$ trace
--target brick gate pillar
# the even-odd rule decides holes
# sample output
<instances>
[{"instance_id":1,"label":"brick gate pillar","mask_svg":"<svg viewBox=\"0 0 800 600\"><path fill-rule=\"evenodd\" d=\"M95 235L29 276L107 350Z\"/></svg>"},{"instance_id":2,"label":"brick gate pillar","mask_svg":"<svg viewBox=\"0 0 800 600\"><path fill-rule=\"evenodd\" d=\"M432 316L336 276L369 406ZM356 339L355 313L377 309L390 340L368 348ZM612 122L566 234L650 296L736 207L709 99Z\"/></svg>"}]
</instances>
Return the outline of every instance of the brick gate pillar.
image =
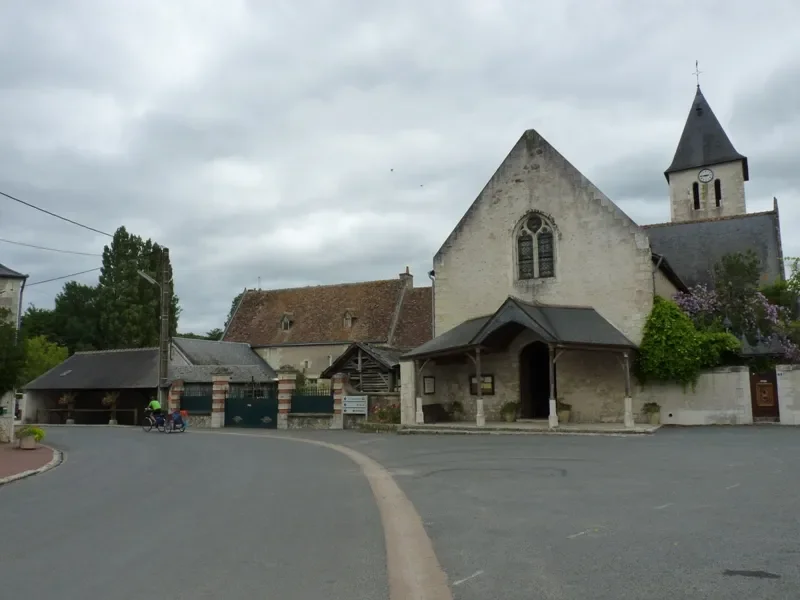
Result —
<instances>
[{"instance_id":1,"label":"brick gate pillar","mask_svg":"<svg viewBox=\"0 0 800 600\"><path fill-rule=\"evenodd\" d=\"M182 395L184 388L184 382L181 380L176 380L171 383L168 395L168 411L170 414L180 409Z\"/></svg>"},{"instance_id":2,"label":"brick gate pillar","mask_svg":"<svg viewBox=\"0 0 800 600\"><path fill-rule=\"evenodd\" d=\"M281 370L278 374L278 416L277 429L288 429L288 416L291 410L291 404L292 398L296 385L296 372L287 370Z\"/></svg>"},{"instance_id":3,"label":"brick gate pillar","mask_svg":"<svg viewBox=\"0 0 800 600\"><path fill-rule=\"evenodd\" d=\"M211 428L220 428L224 427L225 417L225 402L229 389L229 384L231 372L223 368L215 370L212 374L212 403Z\"/></svg>"},{"instance_id":4,"label":"brick gate pillar","mask_svg":"<svg viewBox=\"0 0 800 600\"><path fill-rule=\"evenodd\" d=\"M331 421L331 429L344 429L343 401L345 394L345 390L346 374L338 373L333 376L332 380L334 411L333 417Z\"/></svg>"}]
</instances>

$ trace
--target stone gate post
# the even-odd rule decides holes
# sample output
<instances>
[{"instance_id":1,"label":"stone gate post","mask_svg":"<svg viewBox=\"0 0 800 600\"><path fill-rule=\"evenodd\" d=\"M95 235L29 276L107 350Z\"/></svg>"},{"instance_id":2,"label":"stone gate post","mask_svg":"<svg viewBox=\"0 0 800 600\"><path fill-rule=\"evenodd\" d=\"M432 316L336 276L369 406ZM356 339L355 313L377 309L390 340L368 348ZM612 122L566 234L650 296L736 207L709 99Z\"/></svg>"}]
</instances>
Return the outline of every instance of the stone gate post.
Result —
<instances>
[{"instance_id":1,"label":"stone gate post","mask_svg":"<svg viewBox=\"0 0 800 600\"><path fill-rule=\"evenodd\" d=\"M224 427L225 419L225 402L229 389L229 384L231 372L223 367L212 372L212 403L211 428L220 428Z\"/></svg>"},{"instance_id":2,"label":"stone gate post","mask_svg":"<svg viewBox=\"0 0 800 600\"><path fill-rule=\"evenodd\" d=\"M332 377L332 382L334 409L333 417L331 420L331 429L344 429L343 401L345 394L345 390L346 374L338 373Z\"/></svg>"},{"instance_id":3,"label":"stone gate post","mask_svg":"<svg viewBox=\"0 0 800 600\"><path fill-rule=\"evenodd\" d=\"M288 416L291 410L291 404L292 398L296 385L296 372L288 370L280 370L278 374L278 416L277 429L288 429Z\"/></svg>"}]
</instances>

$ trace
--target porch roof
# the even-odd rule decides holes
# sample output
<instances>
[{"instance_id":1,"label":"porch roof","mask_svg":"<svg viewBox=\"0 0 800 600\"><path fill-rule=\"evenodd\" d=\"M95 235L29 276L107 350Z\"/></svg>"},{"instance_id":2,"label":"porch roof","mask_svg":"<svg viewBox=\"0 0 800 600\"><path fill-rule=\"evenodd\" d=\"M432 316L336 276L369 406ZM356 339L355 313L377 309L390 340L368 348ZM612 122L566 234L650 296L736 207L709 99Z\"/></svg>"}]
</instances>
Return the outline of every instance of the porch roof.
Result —
<instances>
[{"instance_id":1,"label":"porch roof","mask_svg":"<svg viewBox=\"0 0 800 600\"><path fill-rule=\"evenodd\" d=\"M533 305L510 296L494 314L469 320L404 355L404 359L424 358L455 353L476 347L493 347L505 345L523 329L531 329L542 342L562 347L607 349L612 350L633 349L637 346L592 307L553 305Z\"/></svg>"}]
</instances>

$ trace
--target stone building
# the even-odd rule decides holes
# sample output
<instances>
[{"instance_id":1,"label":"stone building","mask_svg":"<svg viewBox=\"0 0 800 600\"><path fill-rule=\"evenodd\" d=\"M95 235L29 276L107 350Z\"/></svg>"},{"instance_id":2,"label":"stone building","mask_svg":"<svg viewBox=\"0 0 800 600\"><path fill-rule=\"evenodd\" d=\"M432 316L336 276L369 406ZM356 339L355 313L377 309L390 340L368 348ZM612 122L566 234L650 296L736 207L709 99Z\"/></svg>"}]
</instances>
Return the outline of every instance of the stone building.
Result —
<instances>
[{"instance_id":1,"label":"stone building","mask_svg":"<svg viewBox=\"0 0 800 600\"><path fill-rule=\"evenodd\" d=\"M690 283L706 281L715 258L726 252L754 249L760 257L764 282L783 277L777 202L772 213L745 214L744 183L749 177L747 159L734 148L698 87L675 157L667 173L673 223L641 228L533 129L524 133L433 258L436 338L406 354L401 364L403 423L420 422L424 405L462 403L466 413L482 424L485 419L498 420L503 402L520 402L520 416L557 423L557 401L571 405L571 420L586 422L622 422L632 427L637 405L630 379L631 353L638 347L655 295L670 297Z\"/></svg>"},{"instance_id":2,"label":"stone building","mask_svg":"<svg viewBox=\"0 0 800 600\"><path fill-rule=\"evenodd\" d=\"M249 343L261 357L275 369L291 366L303 372L307 380L315 381L355 342L407 351L431 339L432 320L431 287L414 287L414 277L407 269L395 279L273 290L246 290L223 335L223 340Z\"/></svg>"},{"instance_id":3,"label":"stone building","mask_svg":"<svg viewBox=\"0 0 800 600\"><path fill-rule=\"evenodd\" d=\"M0 264L0 308L10 311L10 318L15 325L18 326L21 312L22 295L27 275L24 275Z\"/></svg>"}]
</instances>

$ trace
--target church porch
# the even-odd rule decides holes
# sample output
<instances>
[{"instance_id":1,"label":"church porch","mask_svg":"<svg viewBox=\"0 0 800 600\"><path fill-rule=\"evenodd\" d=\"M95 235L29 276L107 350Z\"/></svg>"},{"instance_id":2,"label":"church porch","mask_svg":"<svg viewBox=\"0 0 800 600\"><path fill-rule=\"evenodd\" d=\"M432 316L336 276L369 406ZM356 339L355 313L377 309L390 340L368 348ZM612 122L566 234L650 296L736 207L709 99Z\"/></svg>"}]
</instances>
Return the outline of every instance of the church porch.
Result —
<instances>
[{"instance_id":1,"label":"church porch","mask_svg":"<svg viewBox=\"0 0 800 600\"><path fill-rule=\"evenodd\" d=\"M456 400L462 404L465 419L482 426L487 422L502 422L501 407L508 401L519 403L519 419L554 428L559 426L558 404L571 404L570 423L621 423L630 428L634 427L634 409L631 397L630 361L634 345L592 308L531 305L510 297L493 315L465 322L404 356L402 372L403 423L407 425L440 420ZM484 383L477 387L478 374Z\"/></svg>"}]
</instances>

